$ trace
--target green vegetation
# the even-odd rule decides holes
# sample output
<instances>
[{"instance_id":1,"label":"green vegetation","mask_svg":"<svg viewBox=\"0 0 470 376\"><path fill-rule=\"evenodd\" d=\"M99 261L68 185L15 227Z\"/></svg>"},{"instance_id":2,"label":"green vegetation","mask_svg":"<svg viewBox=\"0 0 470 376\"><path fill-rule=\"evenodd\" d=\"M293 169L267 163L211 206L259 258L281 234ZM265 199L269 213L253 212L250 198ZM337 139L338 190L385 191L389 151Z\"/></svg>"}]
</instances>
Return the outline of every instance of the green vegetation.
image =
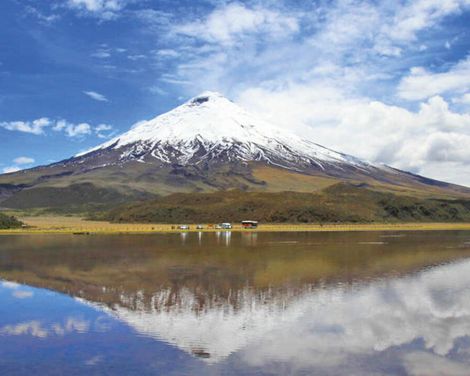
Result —
<instances>
[{"instance_id":1,"label":"green vegetation","mask_svg":"<svg viewBox=\"0 0 470 376\"><path fill-rule=\"evenodd\" d=\"M0 229L6 229L19 228L21 227L23 223L18 220L14 217L10 216L0 213Z\"/></svg>"},{"instance_id":2,"label":"green vegetation","mask_svg":"<svg viewBox=\"0 0 470 376\"><path fill-rule=\"evenodd\" d=\"M222 191L211 193L197 193L191 194L179 193L164 197L121 206L93 216L94 219L125 223L137 222L142 223L205 223L227 221L239 222L244 219L251 219L271 223L323 223L346 222L352 223L393 222L470 222L470 200L423 199L372 190L367 184L356 185L344 183L338 183L317 193L285 192L270 193L264 192Z\"/></svg>"}]
</instances>

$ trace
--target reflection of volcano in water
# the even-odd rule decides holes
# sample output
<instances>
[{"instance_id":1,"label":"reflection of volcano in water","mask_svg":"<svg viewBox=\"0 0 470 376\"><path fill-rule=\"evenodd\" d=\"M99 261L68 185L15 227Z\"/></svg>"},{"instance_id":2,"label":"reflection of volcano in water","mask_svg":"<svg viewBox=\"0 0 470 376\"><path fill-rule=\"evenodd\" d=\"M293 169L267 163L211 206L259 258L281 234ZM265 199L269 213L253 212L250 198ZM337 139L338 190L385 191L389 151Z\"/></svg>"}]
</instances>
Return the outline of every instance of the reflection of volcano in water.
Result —
<instances>
[{"instance_id":1,"label":"reflection of volcano in water","mask_svg":"<svg viewBox=\"0 0 470 376\"><path fill-rule=\"evenodd\" d=\"M202 310L200 306L200 297L196 297L194 293L187 289L182 289L178 294L178 300L171 299L173 292L169 290L162 290L152 295L150 304L143 298L122 296L122 304L115 304L111 310L104 308L137 330L141 334L161 339L210 362L217 362L231 353L246 346L253 341L286 321L290 322L302 316L302 308L297 304L310 295L307 286L301 294L297 291L282 291L274 290L256 293L252 289L248 288L236 292L227 300L207 298ZM133 308L128 308L131 299ZM235 305L228 303L237 301Z\"/></svg>"},{"instance_id":2,"label":"reflection of volcano in water","mask_svg":"<svg viewBox=\"0 0 470 376\"><path fill-rule=\"evenodd\" d=\"M321 234L231 233L194 233L152 236L28 237L4 237L0 253L0 278L66 293L116 316L143 336L159 339L213 364L240 358L255 366L277 359L294 364L314 366L318 364L347 362L350 356L367 356L381 353L397 346L418 342L440 356L447 354L456 343L455 339L470 333L470 263L462 260L469 256L468 233L441 232L396 234L364 233Z\"/></svg>"},{"instance_id":3,"label":"reflection of volcano in water","mask_svg":"<svg viewBox=\"0 0 470 376\"><path fill-rule=\"evenodd\" d=\"M426 349L431 351L437 356L446 356L456 345L458 338L470 335L470 260L421 272L412 276L363 284L308 287L300 289L268 290L260 294L248 288L236 292L237 307L222 301L208 301L202 310L193 291L181 289L177 303L172 299L170 290L162 290L152 295L150 303L142 294L130 297L122 294L120 302L111 308L103 308L134 328L138 333L165 341L209 362L216 362L239 350L246 361L257 367L272 359L313 366L329 363L338 364L352 356L369 354L420 340Z\"/></svg>"}]
</instances>

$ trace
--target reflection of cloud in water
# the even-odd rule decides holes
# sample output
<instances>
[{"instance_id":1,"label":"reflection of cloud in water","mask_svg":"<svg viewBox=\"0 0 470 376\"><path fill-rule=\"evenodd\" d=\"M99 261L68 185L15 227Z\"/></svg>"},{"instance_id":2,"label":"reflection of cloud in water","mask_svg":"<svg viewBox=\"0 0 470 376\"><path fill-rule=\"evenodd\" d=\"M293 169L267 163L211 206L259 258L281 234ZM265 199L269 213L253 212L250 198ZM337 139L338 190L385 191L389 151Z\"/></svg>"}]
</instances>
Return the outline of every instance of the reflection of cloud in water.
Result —
<instances>
[{"instance_id":1,"label":"reflection of cloud in water","mask_svg":"<svg viewBox=\"0 0 470 376\"><path fill-rule=\"evenodd\" d=\"M12 291L11 295L16 298L18 299L22 299L31 298L34 294L32 291L28 290L24 290L25 286L23 286L15 282L7 281L0 281L0 287L7 289L12 290Z\"/></svg>"},{"instance_id":2,"label":"reflection of cloud in water","mask_svg":"<svg viewBox=\"0 0 470 376\"><path fill-rule=\"evenodd\" d=\"M17 283L8 281L2 281L1 284L2 287L5 288L12 289L16 289L22 286Z\"/></svg>"},{"instance_id":3,"label":"reflection of cloud in water","mask_svg":"<svg viewBox=\"0 0 470 376\"><path fill-rule=\"evenodd\" d=\"M67 334L75 332L80 333L84 333L88 331L90 326L89 322L84 320L70 317L63 323L53 323L45 325L40 320L34 320L11 325L7 325L3 327L0 327L0 335L9 335L11 336L28 335L35 337L44 338L49 337L53 335L58 336L63 336Z\"/></svg>"},{"instance_id":4,"label":"reflection of cloud in water","mask_svg":"<svg viewBox=\"0 0 470 376\"><path fill-rule=\"evenodd\" d=\"M90 366L95 366L103 361L103 356L99 355L97 355L85 361L85 365Z\"/></svg>"},{"instance_id":5,"label":"reflection of cloud in water","mask_svg":"<svg viewBox=\"0 0 470 376\"><path fill-rule=\"evenodd\" d=\"M22 299L31 298L34 294L32 291L17 290L12 292L12 296L17 297L15 298Z\"/></svg>"},{"instance_id":6,"label":"reflection of cloud in water","mask_svg":"<svg viewBox=\"0 0 470 376\"><path fill-rule=\"evenodd\" d=\"M124 308L125 304L115 306L112 311L114 315L126 322L142 335L158 338L196 355L208 358L208 362L216 362L239 350L243 360L251 366L262 366L273 361L290 363L302 366L324 366L346 362L352 356L369 356L394 347L408 344L418 339L422 340L425 348L433 352L437 363L453 349L458 338L470 335L470 260L433 269L408 277L374 282L367 285L341 286L323 289L308 287L301 291L278 293L274 292L258 293L250 289L240 290L236 308L228 304L207 304L205 309L194 310L196 296L188 290L182 291L177 305L164 307L169 292L164 290L154 294L150 307L143 303L133 310ZM407 367L415 367L411 356L404 359Z\"/></svg>"},{"instance_id":7,"label":"reflection of cloud in water","mask_svg":"<svg viewBox=\"0 0 470 376\"><path fill-rule=\"evenodd\" d=\"M302 317L298 320L289 322L268 333L245 349L243 358L252 365L261 365L274 359L312 366L327 362L338 363L353 355L371 355L375 352L389 349L395 346L406 345L417 339L424 341L424 347L438 355L444 356L449 354L458 338L470 335L470 262L466 262L447 266L421 273L416 276L377 283L347 291L342 289L325 290L310 295L300 304L304 306Z\"/></svg>"}]
</instances>

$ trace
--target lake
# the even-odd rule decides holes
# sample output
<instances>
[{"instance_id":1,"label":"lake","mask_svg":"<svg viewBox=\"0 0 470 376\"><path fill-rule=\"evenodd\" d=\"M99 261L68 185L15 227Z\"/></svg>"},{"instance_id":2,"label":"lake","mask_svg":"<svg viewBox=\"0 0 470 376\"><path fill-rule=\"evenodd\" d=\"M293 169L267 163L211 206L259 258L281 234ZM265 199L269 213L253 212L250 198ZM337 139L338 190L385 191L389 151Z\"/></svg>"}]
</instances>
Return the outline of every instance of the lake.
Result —
<instances>
[{"instance_id":1,"label":"lake","mask_svg":"<svg viewBox=\"0 0 470 376\"><path fill-rule=\"evenodd\" d=\"M65 235L21 235L0 237L0 375L313 375L468 375L470 367L470 231L424 231L417 232L292 233L238 232L95 236Z\"/></svg>"}]
</instances>

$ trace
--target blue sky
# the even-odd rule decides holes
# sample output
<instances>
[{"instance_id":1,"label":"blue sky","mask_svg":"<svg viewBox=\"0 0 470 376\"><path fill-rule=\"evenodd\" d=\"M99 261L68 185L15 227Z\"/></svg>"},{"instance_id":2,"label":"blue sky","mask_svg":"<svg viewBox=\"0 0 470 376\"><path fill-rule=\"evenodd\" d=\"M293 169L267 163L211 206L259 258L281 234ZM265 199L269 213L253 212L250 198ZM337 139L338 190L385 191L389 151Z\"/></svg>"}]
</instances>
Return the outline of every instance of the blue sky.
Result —
<instances>
[{"instance_id":1,"label":"blue sky","mask_svg":"<svg viewBox=\"0 0 470 376\"><path fill-rule=\"evenodd\" d=\"M127 0L2 0L0 9L0 171L9 171L64 159L127 129L136 122L154 117L206 89L219 91L251 111L325 146L375 162L383 163L439 179L470 185L470 0L373 1L369 0L320 1L280 0L227 1Z\"/></svg>"}]
</instances>

